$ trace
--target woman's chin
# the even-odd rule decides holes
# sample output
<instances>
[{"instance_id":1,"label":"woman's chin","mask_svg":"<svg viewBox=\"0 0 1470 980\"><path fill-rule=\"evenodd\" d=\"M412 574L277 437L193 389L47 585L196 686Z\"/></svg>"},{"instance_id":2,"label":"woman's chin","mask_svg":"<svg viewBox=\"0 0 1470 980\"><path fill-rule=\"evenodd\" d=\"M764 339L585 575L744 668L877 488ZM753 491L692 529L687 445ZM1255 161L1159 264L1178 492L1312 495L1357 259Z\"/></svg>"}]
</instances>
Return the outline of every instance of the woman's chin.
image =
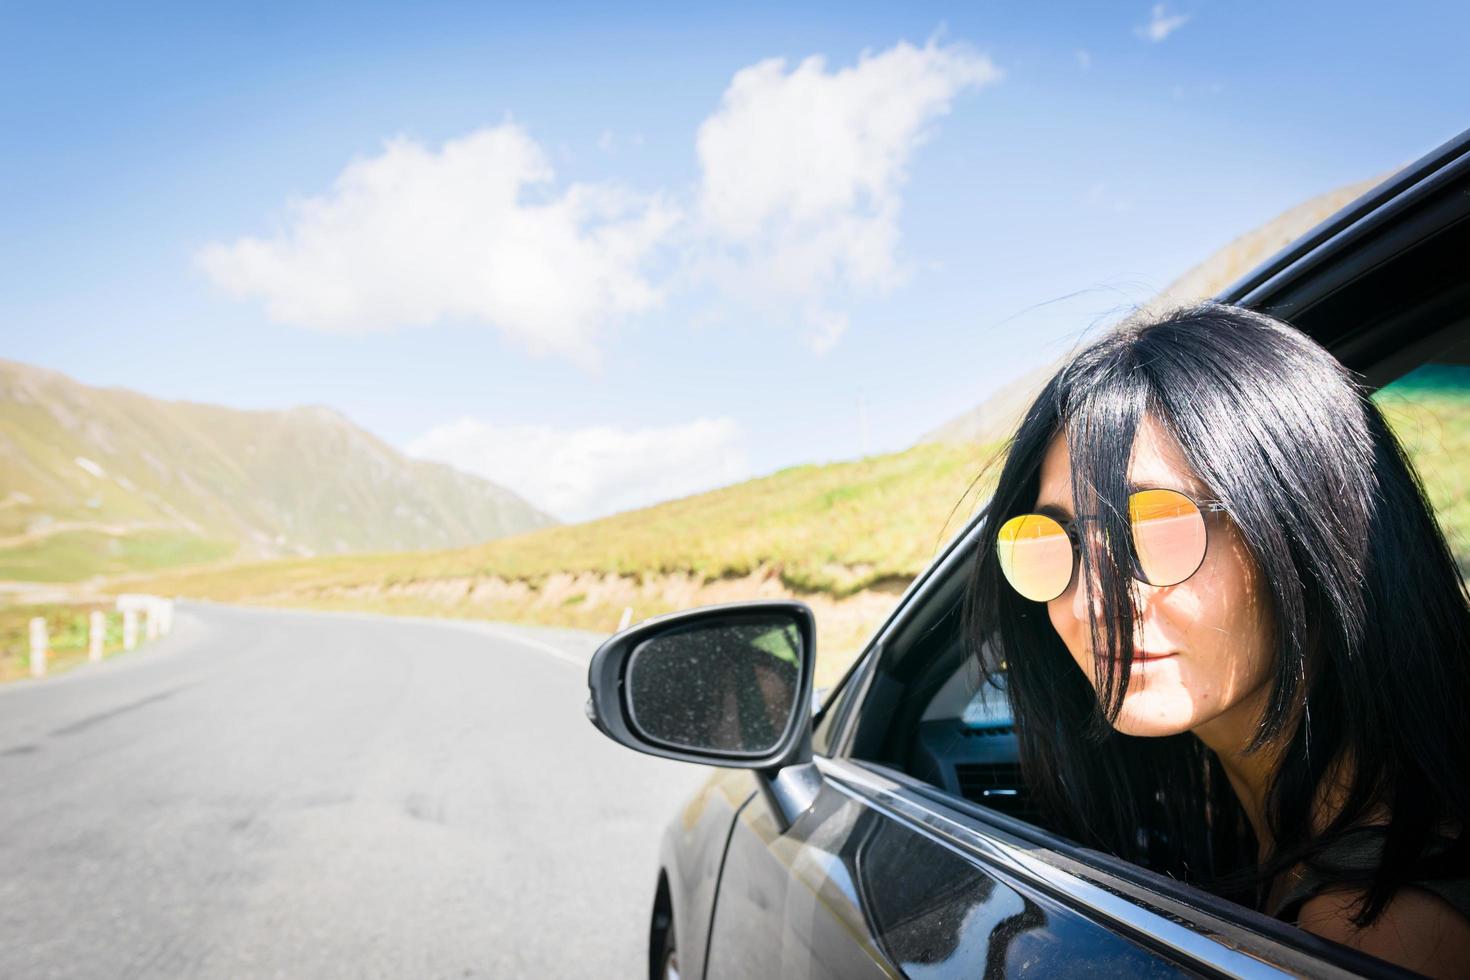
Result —
<instances>
[{"instance_id":1,"label":"woman's chin","mask_svg":"<svg viewBox=\"0 0 1470 980\"><path fill-rule=\"evenodd\" d=\"M1113 723L1113 728L1123 734L1144 737L1160 737L1173 735L1192 730L1195 713L1194 706L1184 690L1172 691L1147 690L1129 692L1125 697L1120 714Z\"/></svg>"}]
</instances>

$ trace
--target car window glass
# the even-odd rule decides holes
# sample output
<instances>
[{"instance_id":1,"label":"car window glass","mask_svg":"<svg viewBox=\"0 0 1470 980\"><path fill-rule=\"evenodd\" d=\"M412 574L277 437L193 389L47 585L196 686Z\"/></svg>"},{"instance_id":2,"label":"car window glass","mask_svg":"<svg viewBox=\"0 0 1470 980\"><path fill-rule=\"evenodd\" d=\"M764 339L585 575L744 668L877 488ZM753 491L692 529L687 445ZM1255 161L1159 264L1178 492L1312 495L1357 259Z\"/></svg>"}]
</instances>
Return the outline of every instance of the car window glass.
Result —
<instances>
[{"instance_id":1,"label":"car window glass","mask_svg":"<svg viewBox=\"0 0 1470 980\"><path fill-rule=\"evenodd\" d=\"M1470 583L1470 343L1443 353L1378 391L1374 398L1408 454L1418 472L1463 579Z\"/></svg>"},{"instance_id":2,"label":"car window glass","mask_svg":"<svg viewBox=\"0 0 1470 980\"><path fill-rule=\"evenodd\" d=\"M817 754L826 756L831 754L831 742L836 725L836 721L851 685L845 684L830 696L824 706L824 710L813 732L813 751Z\"/></svg>"},{"instance_id":3,"label":"car window glass","mask_svg":"<svg viewBox=\"0 0 1470 980\"><path fill-rule=\"evenodd\" d=\"M821 693L814 704L814 709L822 711L813 730L813 751L818 755L831 756L835 750L834 740L851 707L857 691L861 686L858 676L863 672L865 659L877 654L871 647L857 657L853 665L837 683L835 690Z\"/></svg>"},{"instance_id":4,"label":"car window glass","mask_svg":"<svg viewBox=\"0 0 1470 980\"><path fill-rule=\"evenodd\" d=\"M992 656L986 644L977 649L966 637L960 606L952 601L916 611L915 621L905 633L914 639L884 648L874 668L872 682L858 712L851 743L851 756L896 769L949 793L1016 818L1033 821L1038 817L1021 779L1018 746L1002 673L987 682L979 661ZM968 575L968 562L961 562L949 573L963 579Z\"/></svg>"}]
</instances>

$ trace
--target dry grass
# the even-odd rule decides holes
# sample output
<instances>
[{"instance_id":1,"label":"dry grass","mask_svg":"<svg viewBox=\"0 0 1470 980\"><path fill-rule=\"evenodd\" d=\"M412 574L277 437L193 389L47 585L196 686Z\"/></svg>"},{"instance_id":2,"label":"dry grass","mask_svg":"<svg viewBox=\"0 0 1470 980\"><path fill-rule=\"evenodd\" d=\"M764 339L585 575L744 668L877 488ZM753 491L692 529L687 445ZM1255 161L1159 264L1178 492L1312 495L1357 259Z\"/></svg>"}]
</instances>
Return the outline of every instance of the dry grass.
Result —
<instances>
[{"instance_id":1,"label":"dry grass","mask_svg":"<svg viewBox=\"0 0 1470 980\"><path fill-rule=\"evenodd\" d=\"M685 573L707 581L741 577L769 568L793 591L845 596L891 581L912 579L972 511L978 498L970 486L986 455L972 446L924 445L900 453L826 465L797 467L726 488L578 525L553 527L468 548L431 552L343 556L224 565L140 578L162 593L201 594L230 599L298 589L481 576L536 582L554 574L587 572L634 577Z\"/></svg>"},{"instance_id":2,"label":"dry grass","mask_svg":"<svg viewBox=\"0 0 1470 980\"><path fill-rule=\"evenodd\" d=\"M922 445L900 453L826 465L796 467L741 484L580 525L550 528L470 548L436 552L334 557L222 565L129 579L119 588L227 601L494 619L612 631L630 605L638 618L715 602L754 598L799 598L813 606L818 618L824 680L832 679L890 611L899 594L967 520L983 497L974 480L991 453L974 446Z\"/></svg>"}]
</instances>

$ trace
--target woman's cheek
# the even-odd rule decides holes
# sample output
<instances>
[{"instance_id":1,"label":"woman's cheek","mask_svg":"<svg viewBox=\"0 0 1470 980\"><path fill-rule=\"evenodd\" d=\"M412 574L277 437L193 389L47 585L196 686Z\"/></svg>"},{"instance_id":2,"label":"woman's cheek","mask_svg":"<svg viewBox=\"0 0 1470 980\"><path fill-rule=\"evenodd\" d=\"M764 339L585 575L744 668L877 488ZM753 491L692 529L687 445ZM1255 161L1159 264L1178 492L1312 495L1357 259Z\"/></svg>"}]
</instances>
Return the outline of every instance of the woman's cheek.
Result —
<instances>
[{"instance_id":1,"label":"woman's cheek","mask_svg":"<svg viewBox=\"0 0 1470 980\"><path fill-rule=\"evenodd\" d=\"M1184 683L1195 705L1196 716L1202 720L1232 707L1260 687L1270 669L1269 638L1263 626L1259 579L1244 548L1238 541L1226 541L1227 546L1212 552L1185 592L1181 591L1170 613L1180 628L1186 668Z\"/></svg>"},{"instance_id":2,"label":"woman's cheek","mask_svg":"<svg viewBox=\"0 0 1470 980\"><path fill-rule=\"evenodd\" d=\"M1054 629L1083 673L1095 687L1094 664L1090 651L1085 624L1075 616L1072 593L1070 589L1060 597L1047 603L1047 613Z\"/></svg>"}]
</instances>

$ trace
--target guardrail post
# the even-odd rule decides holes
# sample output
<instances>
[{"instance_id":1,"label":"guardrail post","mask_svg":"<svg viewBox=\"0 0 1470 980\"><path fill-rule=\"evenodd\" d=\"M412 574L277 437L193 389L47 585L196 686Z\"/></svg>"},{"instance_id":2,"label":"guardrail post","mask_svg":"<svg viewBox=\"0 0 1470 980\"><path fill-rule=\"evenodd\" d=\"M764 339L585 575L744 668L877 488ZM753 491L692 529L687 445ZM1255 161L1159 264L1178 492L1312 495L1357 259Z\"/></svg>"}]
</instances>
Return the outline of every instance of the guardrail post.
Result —
<instances>
[{"instance_id":1,"label":"guardrail post","mask_svg":"<svg viewBox=\"0 0 1470 980\"><path fill-rule=\"evenodd\" d=\"M164 599L160 600L161 615L160 630L163 635L167 635L171 632L174 615L175 600L171 599Z\"/></svg>"},{"instance_id":2,"label":"guardrail post","mask_svg":"<svg viewBox=\"0 0 1470 980\"><path fill-rule=\"evenodd\" d=\"M46 621L44 617L33 617L29 623L30 659L30 672L33 677L40 677L45 675L47 666L48 638Z\"/></svg>"},{"instance_id":3,"label":"guardrail post","mask_svg":"<svg viewBox=\"0 0 1470 980\"><path fill-rule=\"evenodd\" d=\"M145 635L147 640L151 641L158 638L160 631L160 613L157 601L152 601L145 608Z\"/></svg>"},{"instance_id":4,"label":"guardrail post","mask_svg":"<svg viewBox=\"0 0 1470 980\"><path fill-rule=\"evenodd\" d=\"M130 608L123 610L123 645L125 650L131 651L136 647L138 636L138 627L136 610Z\"/></svg>"},{"instance_id":5,"label":"guardrail post","mask_svg":"<svg viewBox=\"0 0 1470 980\"><path fill-rule=\"evenodd\" d=\"M94 662L102 660L105 643L106 623L105 614L99 610L95 610L90 613L89 620L89 659Z\"/></svg>"}]
</instances>

